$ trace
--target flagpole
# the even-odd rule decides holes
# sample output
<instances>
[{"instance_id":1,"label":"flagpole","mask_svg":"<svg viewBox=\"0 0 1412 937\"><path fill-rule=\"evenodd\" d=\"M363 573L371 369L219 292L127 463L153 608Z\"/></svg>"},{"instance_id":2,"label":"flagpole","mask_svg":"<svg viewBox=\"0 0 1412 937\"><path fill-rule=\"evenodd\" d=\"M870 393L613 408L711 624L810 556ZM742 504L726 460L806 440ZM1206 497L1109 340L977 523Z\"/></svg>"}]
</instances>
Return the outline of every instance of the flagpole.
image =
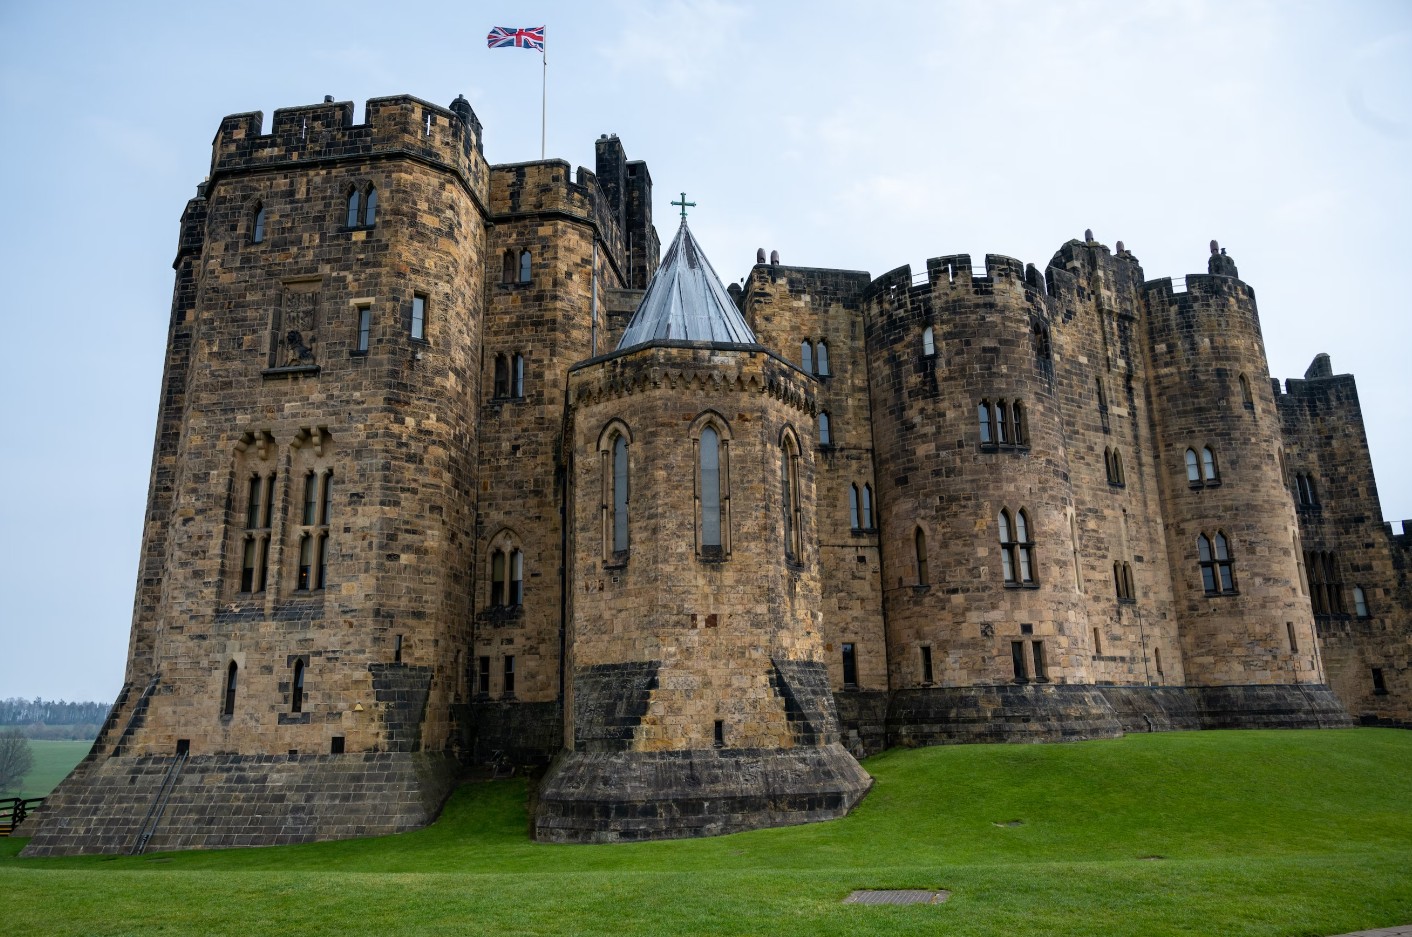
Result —
<instances>
[{"instance_id":1,"label":"flagpole","mask_svg":"<svg viewBox=\"0 0 1412 937\"><path fill-rule=\"evenodd\" d=\"M542 84L541 143L541 160L545 160L545 139L547 92L547 54L542 47L542 63L543 67Z\"/></svg>"}]
</instances>

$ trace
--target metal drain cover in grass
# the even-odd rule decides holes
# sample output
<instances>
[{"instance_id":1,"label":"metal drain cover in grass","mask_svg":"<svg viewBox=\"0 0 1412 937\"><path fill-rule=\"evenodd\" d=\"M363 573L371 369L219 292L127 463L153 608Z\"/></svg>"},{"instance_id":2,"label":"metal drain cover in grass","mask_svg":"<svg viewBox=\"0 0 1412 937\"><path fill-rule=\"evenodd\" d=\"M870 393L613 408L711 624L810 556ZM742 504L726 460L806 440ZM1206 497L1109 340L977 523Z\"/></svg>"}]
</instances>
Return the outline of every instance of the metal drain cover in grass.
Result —
<instances>
[{"instance_id":1,"label":"metal drain cover in grass","mask_svg":"<svg viewBox=\"0 0 1412 937\"><path fill-rule=\"evenodd\" d=\"M947 900L950 896L950 892L943 890L932 891L926 890L855 890L843 902L873 905L938 904Z\"/></svg>"}]
</instances>

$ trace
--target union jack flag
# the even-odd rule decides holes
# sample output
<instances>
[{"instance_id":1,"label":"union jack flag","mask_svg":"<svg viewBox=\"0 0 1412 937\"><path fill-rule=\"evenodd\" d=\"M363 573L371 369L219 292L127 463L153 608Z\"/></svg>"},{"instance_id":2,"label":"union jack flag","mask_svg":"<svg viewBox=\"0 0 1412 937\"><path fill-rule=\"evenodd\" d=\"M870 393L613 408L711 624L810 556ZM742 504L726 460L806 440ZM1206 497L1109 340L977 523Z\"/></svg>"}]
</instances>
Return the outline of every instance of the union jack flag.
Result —
<instances>
[{"instance_id":1,"label":"union jack flag","mask_svg":"<svg viewBox=\"0 0 1412 937\"><path fill-rule=\"evenodd\" d=\"M517 47L545 51L545 26L526 28L500 27L493 27L487 37L488 48L508 48Z\"/></svg>"}]
</instances>

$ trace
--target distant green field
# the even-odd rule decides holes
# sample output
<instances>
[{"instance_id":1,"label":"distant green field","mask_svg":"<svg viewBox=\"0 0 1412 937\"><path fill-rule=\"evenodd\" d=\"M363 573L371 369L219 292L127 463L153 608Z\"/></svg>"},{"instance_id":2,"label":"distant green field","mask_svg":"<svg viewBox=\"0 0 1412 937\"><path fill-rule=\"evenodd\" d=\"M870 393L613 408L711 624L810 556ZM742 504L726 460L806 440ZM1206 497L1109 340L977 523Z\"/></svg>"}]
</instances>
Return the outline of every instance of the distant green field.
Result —
<instances>
[{"instance_id":1,"label":"distant green field","mask_svg":"<svg viewBox=\"0 0 1412 937\"><path fill-rule=\"evenodd\" d=\"M22 784L23 792L17 796L30 797L46 797L88 752L93 745L93 741L58 741L30 740L30 745L34 761L31 771L26 775ZM16 792L6 791L3 795L9 797L16 796Z\"/></svg>"},{"instance_id":2,"label":"distant green field","mask_svg":"<svg viewBox=\"0 0 1412 937\"><path fill-rule=\"evenodd\" d=\"M19 860L19 843L0 840L0 888L7 897L6 932L27 934L160 935L554 935L889 935L1119 937L1204 934L1225 937L1312 937L1412 922L1412 731L1358 730L1170 733L1056 745L975 745L892 751L864 762L876 785L851 816L838 821L707 839L606 846L541 845L528 841L524 782L516 780L466 785L456 793L439 821L428 829L393 837L292 847L120 857ZM867 907L840 903L855 888L945 888L953 893L948 903L933 906Z\"/></svg>"}]
</instances>

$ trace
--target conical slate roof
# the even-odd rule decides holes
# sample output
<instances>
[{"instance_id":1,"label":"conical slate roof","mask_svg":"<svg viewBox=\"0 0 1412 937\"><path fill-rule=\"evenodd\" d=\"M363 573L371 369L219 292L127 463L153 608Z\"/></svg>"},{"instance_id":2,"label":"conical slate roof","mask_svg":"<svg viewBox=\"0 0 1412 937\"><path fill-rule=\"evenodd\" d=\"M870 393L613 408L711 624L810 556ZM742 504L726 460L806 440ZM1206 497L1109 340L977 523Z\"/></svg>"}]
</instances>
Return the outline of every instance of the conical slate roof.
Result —
<instances>
[{"instance_id":1,"label":"conical slate roof","mask_svg":"<svg viewBox=\"0 0 1412 937\"><path fill-rule=\"evenodd\" d=\"M754 344L757 340L691 234L684 218L677 234L649 285L646 293L617 347L621 350L661 340Z\"/></svg>"}]
</instances>

